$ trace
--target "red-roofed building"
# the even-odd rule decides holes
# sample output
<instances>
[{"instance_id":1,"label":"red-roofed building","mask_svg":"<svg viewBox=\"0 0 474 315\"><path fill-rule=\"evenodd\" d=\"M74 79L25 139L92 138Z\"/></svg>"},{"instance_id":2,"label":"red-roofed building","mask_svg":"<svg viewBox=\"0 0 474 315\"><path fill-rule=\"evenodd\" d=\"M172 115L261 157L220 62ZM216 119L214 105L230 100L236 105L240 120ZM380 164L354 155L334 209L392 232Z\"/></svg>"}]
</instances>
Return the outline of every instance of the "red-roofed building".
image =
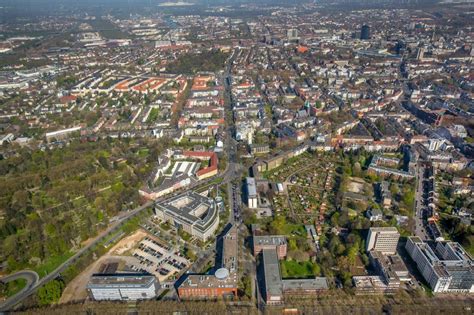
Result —
<instances>
[{"instance_id":1,"label":"red-roofed building","mask_svg":"<svg viewBox=\"0 0 474 315\"><path fill-rule=\"evenodd\" d=\"M299 47L298 45L297 52L300 53L305 53L309 50L308 47L300 45Z\"/></svg>"},{"instance_id":2,"label":"red-roofed building","mask_svg":"<svg viewBox=\"0 0 474 315\"><path fill-rule=\"evenodd\" d=\"M202 169L197 172L196 175L198 178L200 180L217 175L218 171L218 158L216 153L214 152L206 152L188 151L184 151L183 154L185 156L201 160L208 160L209 162L209 166Z\"/></svg>"},{"instance_id":3,"label":"red-roofed building","mask_svg":"<svg viewBox=\"0 0 474 315\"><path fill-rule=\"evenodd\" d=\"M60 103L63 104L68 104L76 101L77 99L77 97L73 95L67 95L60 98Z\"/></svg>"}]
</instances>

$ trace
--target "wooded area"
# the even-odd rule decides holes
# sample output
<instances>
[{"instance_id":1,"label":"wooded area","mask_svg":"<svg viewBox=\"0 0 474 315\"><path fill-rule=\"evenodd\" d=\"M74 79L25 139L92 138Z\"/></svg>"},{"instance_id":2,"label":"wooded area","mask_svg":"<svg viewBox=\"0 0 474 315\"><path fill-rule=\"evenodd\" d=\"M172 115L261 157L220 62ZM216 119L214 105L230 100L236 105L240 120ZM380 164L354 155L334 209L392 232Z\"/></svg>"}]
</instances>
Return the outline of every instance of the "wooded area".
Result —
<instances>
[{"instance_id":1,"label":"wooded area","mask_svg":"<svg viewBox=\"0 0 474 315\"><path fill-rule=\"evenodd\" d=\"M219 50L211 50L196 54L191 53L189 54L185 54L179 57L176 61L172 63L167 66L167 71L173 73L193 74L202 71L208 71L215 72L223 69L225 64L226 60L230 55Z\"/></svg>"},{"instance_id":2,"label":"wooded area","mask_svg":"<svg viewBox=\"0 0 474 315\"><path fill-rule=\"evenodd\" d=\"M135 142L108 139L95 142L86 142L74 141L68 146L59 150L37 150L32 152L25 148L18 149L18 155L7 160L0 160L0 213L4 216L0 223L0 261L7 261L9 272L25 268L33 268L42 277L51 271L80 247L83 242L94 236L108 225L110 219L121 211L131 209L138 205L139 198L137 189L144 181L165 144L164 142Z\"/></svg>"}]
</instances>

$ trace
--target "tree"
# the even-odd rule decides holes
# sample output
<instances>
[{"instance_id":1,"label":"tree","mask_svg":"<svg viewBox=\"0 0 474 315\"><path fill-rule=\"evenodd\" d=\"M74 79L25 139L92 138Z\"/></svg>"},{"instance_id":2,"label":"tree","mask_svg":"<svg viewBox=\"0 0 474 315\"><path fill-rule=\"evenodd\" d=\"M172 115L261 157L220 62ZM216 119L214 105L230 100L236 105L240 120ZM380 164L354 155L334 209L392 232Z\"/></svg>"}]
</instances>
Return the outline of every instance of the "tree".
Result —
<instances>
[{"instance_id":1,"label":"tree","mask_svg":"<svg viewBox=\"0 0 474 315\"><path fill-rule=\"evenodd\" d=\"M321 268L320 267L317 263L313 263L312 270L312 271L314 275L315 276L319 276L321 272Z\"/></svg>"},{"instance_id":2,"label":"tree","mask_svg":"<svg viewBox=\"0 0 474 315\"><path fill-rule=\"evenodd\" d=\"M297 243L295 239L290 239L288 243L289 247L288 245L290 251L297 250L298 248Z\"/></svg>"},{"instance_id":3,"label":"tree","mask_svg":"<svg viewBox=\"0 0 474 315\"><path fill-rule=\"evenodd\" d=\"M64 284L62 281L58 280L52 280L39 289L37 295L39 300L39 304L42 306L47 305L58 302L61 296L63 288L64 288Z\"/></svg>"}]
</instances>

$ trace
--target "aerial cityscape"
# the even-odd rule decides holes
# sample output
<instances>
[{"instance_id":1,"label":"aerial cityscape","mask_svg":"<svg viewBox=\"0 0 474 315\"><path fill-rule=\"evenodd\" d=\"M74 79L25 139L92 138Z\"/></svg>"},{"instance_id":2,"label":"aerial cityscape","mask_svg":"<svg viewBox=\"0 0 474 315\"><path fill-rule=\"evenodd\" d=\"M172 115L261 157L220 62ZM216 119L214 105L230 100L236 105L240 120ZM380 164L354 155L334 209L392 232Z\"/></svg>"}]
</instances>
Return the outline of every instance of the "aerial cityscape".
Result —
<instances>
[{"instance_id":1,"label":"aerial cityscape","mask_svg":"<svg viewBox=\"0 0 474 315\"><path fill-rule=\"evenodd\" d=\"M474 4L474 0L95 0L4 0L0 2L0 314L474 314Z\"/></svg>"}]
</instances>

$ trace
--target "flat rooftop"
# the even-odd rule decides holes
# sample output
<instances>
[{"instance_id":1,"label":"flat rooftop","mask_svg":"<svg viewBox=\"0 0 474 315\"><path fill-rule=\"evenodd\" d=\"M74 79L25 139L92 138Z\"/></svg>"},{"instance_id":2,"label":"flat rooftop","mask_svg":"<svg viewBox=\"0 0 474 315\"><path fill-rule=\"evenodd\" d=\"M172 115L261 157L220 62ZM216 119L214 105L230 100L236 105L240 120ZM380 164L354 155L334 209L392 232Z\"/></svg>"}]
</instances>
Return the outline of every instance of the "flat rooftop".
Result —
<instances>
[{"instance_id":1,"label":"flat rooftop","mask_svg":"<svg viewBox=\"0 0 474 315\"><path fill-rule=\"evenodd\" d=\"M317 278L307 279L286 279L282 280L283 289L284 291L289 290L324 290L330 288L328 287L327 278L325 277L315 277Z\"/></svg>"},{"instance_id":2,"label":"flat rooftop","mask_svg":"<svg viewBox=\"0 0 474 315\"><path fill-rule=\"evenodd\" d=\"M247 177L246 180L247 188L247 192L249 197L256 197L257 195L256 183L255 179L251 177Z\"/></svg>"},{"instance_id":3,"label":"flat rooftop","mask_svg":"<svg viewBox=\"0 0 474 315\"><path fill-rule=\"evenodd\" d=\"M263 249L262 253L263 259L264 269L265 287L267 295L274 296L281 296L282 294L281 276L279 263L276 251L275 249Z\"/></svg>"},{"instance_id":4,"label":"flat rooftop","mask_svg":"<svg viewBox=\"0 0 474 315\"><path fill-rule=\"evenodd\" d=\"M106 288L121 288L126 287L133 288L148 287L156 281L156 279L154 276L147 273L115 273L111 274L93 274L88 283L87 288L91 289Z\"/></svg>"},{"instance_id":5,"label":"flat rooftop","mask_svg":"<svg viewBox=\"0 0 474 315\"><path fill-rule=\"evenodd\" d=\"M171 198L156 204L155 208L169 215L178 220L183 221L204 232L213 222L216 216L218 215L216 207L213 200L207 197L201 195L193 191L188 192Z\"/></svg>"},{"instance_id":6,"label":"flat rooftop","mask_svg":"<svg viewBox=\"0 0 474 315\"><path fill-rule=\"evenodd\" d=\"M398 233L398 232L397 228L393 227L371 227L370 230L373 233L377 232L390 233Z\"/></svg>"},{"instance_id":7,"label":"flat rooftop","mask_svg":"<svg viewBox=\"0 0 474 315\"><path fill-rule=\"evenodd\" d=\"M222 267L228 269L231 273L237 271L237 267L238 257L237 258L238 250L238 236L237 229L234 225L227 233L223 238L223 246L222 263Z\"/></svg>"},{"instance_id":8,"label":"flat rooftop","mask_svg":"<svg viewBox=\"0 0 474 315\"><path fill-rule=\"evenodd\" d=\"M274 235L270 236L266 235L254 235L253 238L254 245L275 245L275 246L279 245L283 245L287 243L286 238L285 236Z\"/></svg>"}]
</instances>

